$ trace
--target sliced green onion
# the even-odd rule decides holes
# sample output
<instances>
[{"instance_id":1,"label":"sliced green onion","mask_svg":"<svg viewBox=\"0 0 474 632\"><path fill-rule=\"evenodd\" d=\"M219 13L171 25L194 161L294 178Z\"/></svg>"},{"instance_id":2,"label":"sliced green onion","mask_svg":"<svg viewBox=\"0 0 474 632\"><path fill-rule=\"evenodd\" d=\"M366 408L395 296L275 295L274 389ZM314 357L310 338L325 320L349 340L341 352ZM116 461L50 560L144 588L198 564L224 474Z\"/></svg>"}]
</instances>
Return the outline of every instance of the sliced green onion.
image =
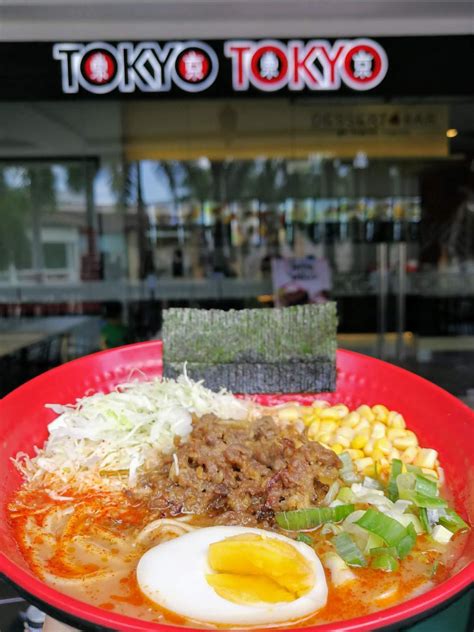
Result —
<instances>
[{"instance_id":1,"label":"sliced green onion","mask_svg":"<svg viewBox=\"0 0 474 632\"><path fill-rule=\"evenodd\" d=\"M346 504L354 503L355 497L350 487L342 487L339 491L336 498L342 502Z\"/></svg>"},{"instance_id":2,"label":"sliced green onion","mask_svg":"<svg viewBox=\"0 0 474 632\"><path fill-rule=\"evenodd\" d=\"M439 522L440 524L455 534L459 531L470 529L469 525L452 509L448 508L445 511L446 515L440 517Z\"/></svg>"},{"instance_id":3,"label":"sliced green onion","mask_svg":"<svg viewBox=\"0 0 474 632\"><path fill-rule=\"evenodd\" d=\"M423 507L419 507L419 516L422 526L426 533L431 533L432 529L428 516L427 508Z\"/></svg>"},{"instance_id":4,"label":"sliced green onion","mask_svg":"<svg viewBox=\"0 0 474 632\"><path fill-rule=\"evenodd\" d=\"M368 533L368 537L366 545L364 549L364 554L370 554L373 549L384 548L384 541L378 536L372 533Z\"/></svg>"},{"instance_id":5,"label":"sliced green onion","mask_svg":"<svg viewBox=\"0 0 474 632\"><path fill-rule=\"evenodd\" d=\"M296 540L300 542L302 542L311 546L313 546L314 543L312 539L307 535L303 533L299 533L296 537Z\"/></svg>"},{"instance_id":6,"label":"sliced green onion","mask_svg":"<svg viewBox=\"0 0 474 632\"><path fill-rule=\"evenodd\" d=\"M426 474L421 467L410 464L406 464L406 466L407 472L412 473L416 475L420 475L428 479L437 483L438 483L438 479L434 477L434 476L430 474Z\"/></svg>"},{"instance_id":7,"label":"sliced green onion","mask_svg":"<svg viewBox=\"0 0 474 632\"><path fill-rule=\"evenodd\" d=\"M389 546L393 546L397 549L398 557L403 558L411 551L416 541L416 532L411 522L406 528L396 520L374 509L370 508L364 514L355 524L378 536Z\"/></svg>"},{"instance_id":8,"label":"sliced green onion","mask_svg":"<svg viewBox=\"0 0 474 632\"><path fill-rule=\"evenodd\" d=\"M391 463L391 471L389 481L387 488L387 497L394 502L399 499L399 494L397 484L397 478L402 472L402 461L398 459L393 459Z\"/></svg>"},{"instance_id":9,"label":"sliced green onion","mask_svg":"<svg viewBox=\"0 0 474 632\"><path fill-rule=\"evenodd\" d=\"M407 556L413 548L415 544L417 535L414 527L412 523L407 526L406 531L407 533L403 537L397 544L396 549L397 547L398 557L402 559Z\"/></svg>"},{"instance_id":10,"label":"sliced green onion","mask_svg":"<svg viewBox=\"0 0 474 632\"><path fill-rule=\"evenodd\" d=\"M364 529L380 537L388 546L396 546L401 539L406 535L406 528L396 520L374 509L370 508L364 513L364 515L355 523Z\"/></svg>"},{"instance_id":11,"label":"sliced green onion","mask_svg":"<svg viewBox=\"0 0 474 632\"><path fill-rule=\"evenodd\" d=\"M424 530L421 522L417 515L413 513L409 512L408 513L404 513L398 516L392 515L395 519L399 521L406 529L410 523L414 528L417 535L423 534Z\"/></svg>"},{"instance_id":12,"label":"sliced green onion","mask_svg":"<svg viewBox=\"0 0 474 632\"><path fill-rule=\"evenodd\" d=\"M405 491L403 498L412 502L418 507L422 507L428 509L435 509L446 508L448 503L444 499L436 497L431 497L416 491Z\"/></svg>"},{"instance_id":13,"label":"sliced green onion","mask_svg":"<svg viewBox=\"0 0 474 632\"><path fill-rule=\"evenodd\" d=\"M376 556L383 553L387 553L392 556L397 556L397 549L394 547L381 546L379 547L375 547L371 549L370 550L370 555L372 556Z\"/></svg>"},{"instance_id":14,"label":"sliced green onion","mask_svg":"<svg viewBox=\"0 0 474 632\"><path fill-rule=\"evenodd\" d=\"M398 553L396 547L378 547L380 548L375 548L370 551L372 557L371 564L370 564L372 568L389 572L393 572L399 569L399 564L397 558Z\"/></svg>"},{"instance_id":15,"label":"sliced green onion","mask_svg":"<svg viewBox=\"0 0 474 632\"><path fill-rule=\"evenodd\" d=\"M397 475L396 480L396 485L398 493L398 497L402 499L409 499L405 497L407 493L415 491L416 485L416 476L412 473L405 473Z\"/></svg>"},{"instance_id":16,"label":"sliced green onion","mask_svg":"<svg viewBox=\"0 0 474 632\"><path fill-rule=\"evenodd\" d=\"M382 490L383 488L381 484L378 480L374 478L369 476L365 476L363 480L363 486L369 489Z\"/></svg>"},{"instance_id":17,"label":"sliced green onion","mask_svg":"<svg viewBox=\"0 0 474 632\"><path fill-rule=\"evenodd\" d=\"M416 477L415 490L420 493L426 496L431 497L435 497L439 495L438 486L434 479L430 479L423 475L417 474Z\"/></svg>"},{"instance_id":18,"label":"sliced green onion","mask_svg":"<svg viewBox=\"0 0 474 632\"><path fill-rule=\"evenodd\" d=\"M420 475L416 475L412 473L400 474L397 478L397 486L400 499L409 500L414 503L417 507L423 507L429 509L447 508L447 503L445 500L433 495L434 485L436 488L436 495L438 491L435 483L430 481L425 477ZM429 493L422 492L421 489L428 491Z\"/></svg>"},{"instance_id":19,"label":"sliced green onion","mask_svg":"<svg viewBox=\"0 0 474 632\"><path fill-rule=\"evenodd\" d=\"M358 474L354 470L353 462L350 456L347 452L344 452L339 455L339 458L343 465L340 471L340 476L346 484L351 484L356 482L360 482L360 478Z\"/></svg>"},{"instance_id":20,"label":"sliced green onion","mask_svg":"<svg viewBox=\"0 0 474 632\"><path fill-rule=\"evenodd\" d=\"M363 567L367 566L367 561L359 548L349 534L345 533L341 533L333 538L333 542L340 557L349 565Z\"/></svg>"},{"instance_id":21,"label":"sliced green onion","mask_svg":"<svg viewBox=\"0 0 474 632\"><path fill-rule=\"evenodd\" d=\"M334 507L321 507L275 513L275 518L278 525L285 530L295 531L311 529L315 528L323 524L331 522L338 522L344 519L356 509L352 503L347 505L341 505Z\"/></svg>"},{"instance_id":22,"label":"sliced green onion","mask_svg":"<svg viewBox=\"0 0 474 632\"><path fill-rule=\"evenodd\" d=\"M430 571L429 576L431 578L432 578L436 575L438 568L439 564L439 560L436 560L433 564Z\"/></svg>"}]
</instances>

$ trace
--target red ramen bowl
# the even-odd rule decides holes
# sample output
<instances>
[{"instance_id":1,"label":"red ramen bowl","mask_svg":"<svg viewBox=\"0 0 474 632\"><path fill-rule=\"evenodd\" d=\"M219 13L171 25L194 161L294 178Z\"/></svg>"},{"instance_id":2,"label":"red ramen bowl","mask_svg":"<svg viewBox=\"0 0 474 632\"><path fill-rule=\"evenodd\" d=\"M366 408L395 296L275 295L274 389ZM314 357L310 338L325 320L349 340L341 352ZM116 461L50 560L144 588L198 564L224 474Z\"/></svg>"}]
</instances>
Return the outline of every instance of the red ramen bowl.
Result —
<instances>
[{"instance_id":1,"label":"red ramen bowl","mask_svg":"<svg viewBox=\"0 0 474 632\"><path fill-rule=\"evenodd\" d=\"M81 358L47 372L20 387L0 401L0 571L26 598L57 619L84 630L115 630L131 632L149 631L176 632L176 627L144 621L98 608L70 597L50 587L33 575L22 558L8 524L6 506L11 495L21 485L21 478L10 460L19 450L33 454L33 446L42 444L47 436L47 425L56 415L43 406L47 403L72 403L78 397L96 391L109 391L116 385L127 380L134 369L138 369L137 376L155 377L162 373L162 345L160 340L127 346ZM382 403L404 415L408 425L418 434L421 444L438 450L457 509L470 523L474 525L474 413L454 397L426 380L392 365L353 352L339 351L337 357L338 375L336 392L323 395L332 403L342 402L353 408L363 403L371 405ZM304 629L321 632L340 630L360 632L382 628L399 628L432 614L469 589L474 584L474 530L470 531L464 550L451 577L422 595L390 608L369 615ZM295 395L269 396L261 395L262 403L273 404L290 400L308 403L315 397Z\"/></svg>"}]
</instances>

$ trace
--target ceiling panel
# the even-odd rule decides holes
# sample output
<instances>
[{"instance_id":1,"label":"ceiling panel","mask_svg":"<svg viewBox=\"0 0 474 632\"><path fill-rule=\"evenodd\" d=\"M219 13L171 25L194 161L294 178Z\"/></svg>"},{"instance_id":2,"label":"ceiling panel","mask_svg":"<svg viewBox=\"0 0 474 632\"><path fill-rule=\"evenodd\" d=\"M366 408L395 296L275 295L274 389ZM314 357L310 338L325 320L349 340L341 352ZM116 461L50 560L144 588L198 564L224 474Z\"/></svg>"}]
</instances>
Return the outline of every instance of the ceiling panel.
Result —
<instances>
[{"instance_id":1,"label":"ceiling panel","mask_svg":"<svg viewBox=\"0 0 474 632\"><path fill-rule=\"evenodd\" d=\"M3 0L0 7L0 40L95 39L147 38L164 39L175 37L225 38L238 36L259 37L272 35L278 37L313 36L433 34L472 33L474 28L474 2L467 1L426 0L422 2L402 0L210 0L156 0L152 2L132 2L121 0L85 0L81 2L64 0Z\"/></svg>"}]
</instances>

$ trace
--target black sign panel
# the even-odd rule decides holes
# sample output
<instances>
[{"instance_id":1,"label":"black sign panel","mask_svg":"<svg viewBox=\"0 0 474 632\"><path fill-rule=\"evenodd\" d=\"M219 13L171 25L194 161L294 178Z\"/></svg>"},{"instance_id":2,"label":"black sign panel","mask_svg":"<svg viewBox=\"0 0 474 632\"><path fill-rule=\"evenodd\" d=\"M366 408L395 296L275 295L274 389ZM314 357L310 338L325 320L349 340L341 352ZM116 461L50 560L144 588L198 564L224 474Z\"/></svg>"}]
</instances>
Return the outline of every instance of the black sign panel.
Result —
<instances>
[{"instance_id":1,"label":"black sign panel","mask_svg":"<svg viewBox=\"0 0 474 632\"><path fill-rule=\"evenodd\" d=\"M474 38L470 36L437 37L313 39L308 40L246 39L219 40L149 41L22 43L0 43L0 99L48 99L192 97L256 96L263 95L371 94L388 98L396 96L449 95L467 95L473 93L472 75L469 69L474 57Z\"/></svg>"}]
</instances>

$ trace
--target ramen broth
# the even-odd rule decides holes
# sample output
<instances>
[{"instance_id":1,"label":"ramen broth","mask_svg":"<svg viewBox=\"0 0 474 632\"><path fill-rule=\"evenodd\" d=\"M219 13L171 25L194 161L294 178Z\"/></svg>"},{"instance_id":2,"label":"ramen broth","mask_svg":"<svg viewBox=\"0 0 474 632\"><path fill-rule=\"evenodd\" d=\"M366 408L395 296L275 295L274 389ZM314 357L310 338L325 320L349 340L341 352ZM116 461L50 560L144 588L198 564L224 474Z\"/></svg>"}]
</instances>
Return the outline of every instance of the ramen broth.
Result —
<instances>
[{"instance_id":1,"label":"ramen broth","mask_svg":"<svg viewBox=\"0 0 474 632\"><path fill-rule=\"evenodd\" d=\"M23 556L33 571L50 585L68 595L114 612L156 622L203 627L219 627L188 620L173 613L166 612L145 598L138 588L135 571L138 561L146 550L159 543L183 534L193 529L213 525L213 518L184 516L171 520L155 520L147 506L126 493L71 495L70 499L52 501L48 494L24 489L19 494L11 513L12 525ZM325 607L299 624L309 625L347 618L348 613L367 614L403 601L432 587L445 579L461 554L466 539L460 534L446 546L437 546L424 537L418 538L416 546L410 555L400 562L399 570L391 573L367 568L352 568L357 580L337 588L329 582L329 596ZM308 534L311 538L317 554L322 555L328 548L328 539L319 530Z\"/></svg>"}]
</instances>

